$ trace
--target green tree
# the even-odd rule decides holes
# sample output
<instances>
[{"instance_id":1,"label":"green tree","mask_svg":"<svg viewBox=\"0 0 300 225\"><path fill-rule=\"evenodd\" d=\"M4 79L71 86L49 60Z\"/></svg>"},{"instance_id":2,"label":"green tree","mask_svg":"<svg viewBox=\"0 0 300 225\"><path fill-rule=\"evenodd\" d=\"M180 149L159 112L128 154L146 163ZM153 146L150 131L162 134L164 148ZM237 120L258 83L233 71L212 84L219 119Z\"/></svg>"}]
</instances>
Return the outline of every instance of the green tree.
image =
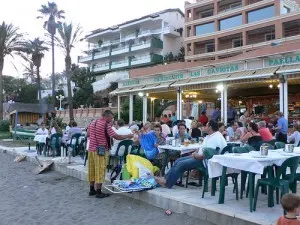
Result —
<instances>
[{"instance_id":1,"label":"green tree","mask_svg":"<svg viewBox=\"0 0 300 225\"><path fill-rule=\"evenodd\" d=\"M47 19L44 23L43 27L48 31L51 37L52 60L52 98L53 104L55 101L55 66L54 47L54 37L56 33L56 29L61 25L61 21L56 21L56 19L65 19L64 15L65 11L63 10L59 10L57 4L54 2L48 2L48 4L46 5L41 5L41 7L38 11L43 15L36 18L42 18L42 19L46 17Z\"/></svg>"},{"instance_id":2,"label":"green tree","mask_svg":"<svg viewBox=\"0 0 300 225\"><path fill-rule=\"evenodd\" d=\"M37 103L37 97L38 89L36 84L28 84L22 87L19 93L18 101L24 103Z\"/></svg>"},{"instance_id":3,"label":"green tree","mask_svg":"<svg viewBox=\"0 0 300 225\"><path fill-rule=\"evenodd\" d=\"M10 100L17 101L17 96L18 96L21 89L23 87L27 85L25 79L18 79L14 77L10 76L3 76L3 89L5 92L6 100L8 101Z\"/></svg>"},{"instance_id":4,"label":"green tree","mask_svg":"<svg viewBox=\"0 0 300 225\"><path fill-rule=\"evenodd\" d=\"M133 120L135 120L142 121L143 117L143 103L142 98L138 96L134 96L134 101L133 99L134 104L133 111ZM122 110L121 114L121 118L127 123L129 122L129 98L126 98L121 105Z\"/></svg>"},{"instance_id":5,"label":"green tree","mask_svg":"<svg viewBox=\"0 0 300 225\"><path fill-rule=\"evenodd\" d=\"M72 74L71 67L71 56L70 56L72 48L74 48L74 46L79 40L82 33L82 29L78 24L74 30L73 27L72 23L68 24L67 23L63 23L61 29L58 29L59 37L55 39L57 43L58 46L63 50L65 57L65 68L67 79L68 94L68 98L69 112L70 120L74 120L73 107L72 97L71 80L71 72Z\"/></svg>"},{"instance_id":6,"label":"green tree","mask_svg":"<svg viewBox=\"0 0 300 225\"><path fill-rule=\"evenodd\" d=\"M23 36L23 34L19 33L19 28L14 26L11 24L6 24L4 21L0 26L0 121L3 117L3 79L2 75L3 75L4 60L6 56L11 55L12 57L12 54L18 52L18 48L21 40L22 40Z\"/></svg>"},{"instance_id":7,"label":"green tree","mask_svg":"<svg viewBox=\"0 0 300 225\"><path fill-rule=\"evenodd\" d=\"M38 93L40 103L42 102L41 91L41 86L40 69L41 63L44 56L44 52L48 51L49 50L47 46L46 48L44 41L42 41L38 38L33 39L35 40L30 40L24 43L23 44L22 48L22 52L24 52L31 56L31 61L32 61L34 66L36 66L37 81Z\"/></svg>"},{"instance_id":8,"label":"green tree","mask_svg":"<svg viewBox=\"0 0 300 225\"><path fill-rule=\"evenodd\" d=\"M95 74L91 72L90 72L89 68L82 68L78 67L78 65L73 64L72 67L72 80L75 84L76 85L76 89L74 91L73 102L74 106L79 107L81 106L79 105L84 105L86 106L93 105L93 88L92 83L95 82Z\"/></svg>"}]
</instances>

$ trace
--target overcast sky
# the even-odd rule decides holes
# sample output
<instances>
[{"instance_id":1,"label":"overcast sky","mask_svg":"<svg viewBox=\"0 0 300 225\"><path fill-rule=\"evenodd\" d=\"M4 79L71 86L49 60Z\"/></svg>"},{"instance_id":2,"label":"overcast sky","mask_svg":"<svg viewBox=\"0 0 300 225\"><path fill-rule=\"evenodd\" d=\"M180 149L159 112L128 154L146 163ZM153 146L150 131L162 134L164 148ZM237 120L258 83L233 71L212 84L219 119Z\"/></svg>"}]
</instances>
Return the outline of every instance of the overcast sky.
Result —
<instances>
[{"instance_id":1,"label":"overcast sky","mask_svg":"<svg viewBox=\"0 0 300 225\"><path fill-rule=\"evenodd\" d=\"M80 23L83 29L83 35L95 29L108 27L128 20L133 19L152 13L169 8L177 8L184 9L184 0L100 0L85 0L81 1L77 0L55 0L60 10L65 10L66 22ZM12 23L20 28L21 32L28 33L27 39L32 39L36 37L44 38L43 20L36 19L39 14L36 10L40 8L40 5L48 3L47 1L41 0L1 0L0 15L0 22ZM16 58L6 57L4 65L4 74L18 77L22 77L23 71L24 69L20 62L20 59ZM41 73L44 78L47 75L51 74L51 52L49 51L42 62ZM60 72L64 70L64 59L59 49L56 48L55 58L56 56L56 72ZM79 43L73 51L72 58L72 62L77 62L77 56L81 54L85 47L84 43ZM18 68L16 70L13 65Z\"/></svg>"}]
</instances>

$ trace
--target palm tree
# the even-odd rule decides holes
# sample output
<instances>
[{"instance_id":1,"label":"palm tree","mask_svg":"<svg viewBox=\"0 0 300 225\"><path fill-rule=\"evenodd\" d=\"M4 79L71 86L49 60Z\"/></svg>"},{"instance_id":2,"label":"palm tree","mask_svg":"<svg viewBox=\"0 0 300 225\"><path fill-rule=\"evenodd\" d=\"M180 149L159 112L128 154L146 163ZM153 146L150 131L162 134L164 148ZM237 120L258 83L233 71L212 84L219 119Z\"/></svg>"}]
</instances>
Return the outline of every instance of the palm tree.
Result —
<instances>
[{"instance_id":1,"label":"palm tree","mask_svg":"<svg viewBox=\"0 0 300 225\"><path fill-rule=\"evenodd\" d=\"M71 68L71 58L70 54L72 49L74 46L79 40L81 33L82 35L82 30L80 26L78 24L74 30L74 28L72 23L68 24L67 23L63 23L61 29L58 29L59 37L55 39L57 43L58 46L63 50L65 57L65 67L67 78L68 94L68 98L69 112L70 120L74 120L73 109L72 95L71 82L71 77L72 73Z\"/></svg>"},{"instance_id":2,"label":"palm tree","mask_svg":"<svg viewBox=\"0 0 300 225\"><path fill-rule=\"evenodd\" d=\"M41 9L37 10L43 15L36 18L42 18L47 17L47 19L44 23L44 27L49 33L51 37L52 58L52 97L53 105L55 102L55 71L54 66L55 68L54 53L54 35L55 37L57 27L60 25L60 21L56 22L56 19L63 19L65 18L63 14L66 12L63 10L58 10L57 4L54 2L48 2L48 4L46 5L41 5Z\"/></svg>"},{"instance_id":3,"label":"palm tree","mask_svg":"<svg viewBox=\"0 0 300 225\"><path fill-rule=\"evenodd\" d=\"M3 75L4 60L6 56L11 55L12 57L12 54L18 51L19 44L23 37L23 34L19 33L19 28L14 26L11 24L6 24L3 20L3 22L0 26L0 119L4 118L3 117L3 79L2 75Z\"/></svg>"},{"instance_id":4,"label":"palm tree","mask_svg":"<svg viewBox=\"0 0 300 225\"><path fill-rule=\"evenodd\" d=\"M30 40L22 44L22 46L21 51L26 53L29 55L31 55L31 60L34 66L36 66L37 82L38 90L39 102L41 103L42 98L41 95L41 85L40 80L41 82L40 75L40 68L42 59L44 56L44 52L48 51L50 49L49 48L45 46L45 42L39 39L40 38L36 38L32 41Z\"/></svg>"}]
</instances>

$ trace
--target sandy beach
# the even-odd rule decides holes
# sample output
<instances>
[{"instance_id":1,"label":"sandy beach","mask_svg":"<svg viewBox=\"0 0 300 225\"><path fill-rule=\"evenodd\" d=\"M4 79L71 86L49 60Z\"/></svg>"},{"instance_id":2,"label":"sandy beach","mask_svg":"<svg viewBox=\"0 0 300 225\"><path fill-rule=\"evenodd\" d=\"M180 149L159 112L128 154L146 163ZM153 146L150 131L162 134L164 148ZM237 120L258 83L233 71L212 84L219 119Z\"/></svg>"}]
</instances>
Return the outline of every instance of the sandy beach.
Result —
<instances>
[{"instance_id":1,"label":"sandy beach","mask_svg":"<svg viewBox=\"0 0 300 225\"><path fill-rule=\"evenodd\" d=\"M164 210L120 195L113 195L105 199L97 199L87 196L88 188L88 183L61 174L53 171L38 175L33 174L33 170L36 166L26 161L19 163L15 163L12 156L4 153L0 153L0 214L1 216L0 225L12 225L16 224L35 225L68 225L81 224L94 225L98 224L109 225L122 224L139 225L143 224L156 225L164 224L177 225L190 225L195 224L208 225L209 223L188 216L183 214L175 214L168 216L164 215Z\"/></svg>"}]
</instances>

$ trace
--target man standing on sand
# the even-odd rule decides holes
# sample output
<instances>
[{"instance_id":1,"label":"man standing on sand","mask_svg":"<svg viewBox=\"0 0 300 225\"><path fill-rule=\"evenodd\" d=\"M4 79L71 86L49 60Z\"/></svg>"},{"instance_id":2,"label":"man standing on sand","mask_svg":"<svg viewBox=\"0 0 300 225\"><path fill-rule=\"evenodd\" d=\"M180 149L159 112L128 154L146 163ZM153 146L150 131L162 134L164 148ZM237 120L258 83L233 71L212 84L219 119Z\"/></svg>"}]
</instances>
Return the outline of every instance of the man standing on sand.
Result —
<instances>
[{"instance_id":1,"label":"man standing on sand","mask_svg":"<svg viewBox=\"0 0 300 225\"><path fill-rule=\"evenodd\" d=\"M102 188L102 184L105 180L106 166L106 154L102 155L98 155L96 149L100 146L105 147L106 152L108 152L110 148L110 137L119 140L130 139L134 138L132 134L126 135L118 135L113 131L111 123L114 117L114 115L111 110L107 110L102 113L102 118L96 120L91 123L88 128L90 141L88 152L88 178L90 185L90 189L89 196L95 195L96 198L104 198L109 196L109 194L102 193L101 188Z\"/></svg>"}]
</instances>

